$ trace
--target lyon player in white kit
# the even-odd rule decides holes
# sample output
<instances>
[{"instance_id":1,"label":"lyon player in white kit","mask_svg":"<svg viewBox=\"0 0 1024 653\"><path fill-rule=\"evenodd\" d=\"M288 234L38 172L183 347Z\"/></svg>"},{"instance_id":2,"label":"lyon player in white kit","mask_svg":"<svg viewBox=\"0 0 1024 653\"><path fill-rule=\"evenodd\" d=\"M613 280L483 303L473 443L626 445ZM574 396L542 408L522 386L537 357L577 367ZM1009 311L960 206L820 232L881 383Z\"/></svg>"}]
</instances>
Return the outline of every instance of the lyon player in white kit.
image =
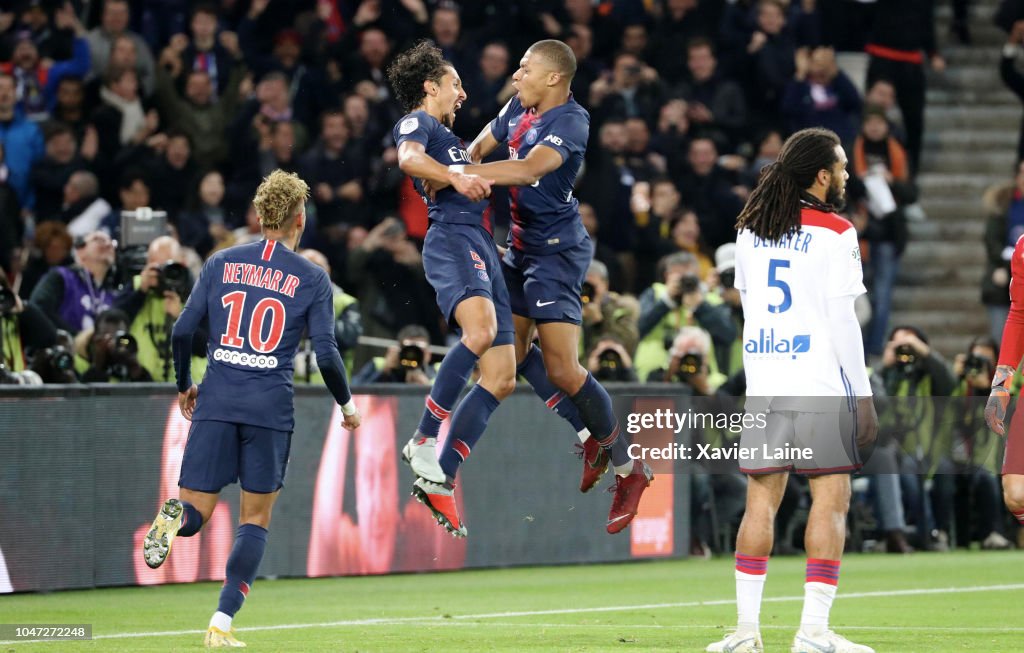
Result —
<instances>
[{"instance_id":1,"label":"lyon player in white kit","mask_svg":"<svg viewBox=\"0 0 1024 653\"><path fill-rule=\"evenodd\" d=\"M777 162L767 167L738 219L735 287L740 291L744 310L743 359L747 382L747 412L765 414L764 427L747 430L741 436L740 449L760 454L741 462L741 470L749 475L746 509L736 543L737 630L705 650L714 653L761 653L764 649L759 629L760 604L774 537L773 526L790 471L808 475L813 502L805 534L807 559L804 608L791 649L792 653L874 653L872 648L852 643L828 629L829 612L836 592L850 496L850 473L861 466L857 448L872 443L878 430L864 358L861 332L854 311L854 298L865 292L856 232L851 223L834 213L844 200L847 157L835 132L816 128L796 132L784 143Z\"/></svg>"}]
</instances>

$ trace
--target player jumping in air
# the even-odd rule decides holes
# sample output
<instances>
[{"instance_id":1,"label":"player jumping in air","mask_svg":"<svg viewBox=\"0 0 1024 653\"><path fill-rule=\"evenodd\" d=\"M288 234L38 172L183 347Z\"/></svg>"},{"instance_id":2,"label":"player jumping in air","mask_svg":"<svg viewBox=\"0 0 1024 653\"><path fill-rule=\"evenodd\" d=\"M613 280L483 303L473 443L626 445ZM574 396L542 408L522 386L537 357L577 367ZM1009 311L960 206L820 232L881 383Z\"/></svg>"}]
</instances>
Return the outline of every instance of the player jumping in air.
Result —
<instances>
[{"instance_id":1,"label":"player jumping in air","mask_svg":"<svg viewBox=\"0 0 1024 653\"><path fill-rule=\"evenodd\" d=\"M991 392L986 408L986 420L991 428L1000 435L1007 435L1004 423L1014 376L1024 357L1024 237L1017 239L1011 260L1011 279L1009 289L1011 303L1002 338L997 368L993 379ZM1017 428L1012 428L1007 438L1002 474L1004 501L1007 507L1018 521L1024 526L1024 434ZM1016 426L1017 422L1011 422L1011 426ZM1016 410L1022 410L1019 403Z\"/></svg>"},{"instance_id":2,"label":"player jumping in air","mask_svg":"<svg viewBox=\"0 0 1024 653\"><path fill-rule=\"evenodd\" d=\"M518 92L474 141L468 151L474 161L480 161L505 142L510 160L470 166L455 162L449 170L480 175L510 188L511 228L508 247L502 260L514 314L517 372L526 378L543 401L572 423L583 443L583 475L580 488L585 492L596 484L611 462L616 474L616 488L606 527L609 534L624 530L636 514L641 496L654 477L647 465L629 458L627 437L621 435L608 392L579 364L578 351L582 313L581 288L593 254L593 245L583 226L572 188L584 158L589 130L589 113L573 100L569 88L577 66L571 48L558 40L543 40L532 45L523 56L513 79ZM534 328L539 336L540 348L533 346Z\"/></svg>"},{"instance_id":3,"label":"player jumping in air","mask_svg":"<svg viewBox=\"0 0 1024 653\"><path fill-rule=\"evenodd\" d=\"M793 134L783 145L777 162L767 167L738 219L735 287L740 291L744 315L744 366L747 380L748 412L764 414L765 428L744 430L739 446L746 452L810 447L811 460L778 457L743 460L741 470L749 475L746 509L737 538L735 573L739 628L724 639L706 647L707 652L760 653L763 649L759 628L760 605L773 538L773 526L791 469L809 477L812 505L805 533L807 557L804 609L791 649L792 653L873 653L872 649L846 640L828 629L829 612L836 593L851 490L849 473L861 466L856 448L873 442L878 428L853 300L865 291L856 232L851 223L834 213L845 194L847 157L835 133L822 129L806 129Z\"/></svg>"},{"instance_id":4,"label":"player jumping in air","mask_svg":"<svg viewBox=\"0 0 1024 653\"><path fill-rule=\"evenodd\" d=\"M173 353L181 413L192 422L181 466L178 497L166 500L143 542L143 556L148 566L158 568L167 558L176 536L193 537L210 517L223 487L238 480L241 486L240 526L226 568L226 579L204 640L207 647L245 647L233 636L231 623L253 584L265 548L273 505L283 484L294 422L293 387L293 358L303 333L308 331L324 381L341 408L344 428L356 429L362 419L353 402L335 338L331 282L324 271L295 252L306 222L304 205L309 193L308 185L294 174L276 171L263 180L253 201L264 235L263 241L222 250L209 258L172 332ZM209 317L208 368L200 388L193 384L190 374L191 338L205 315Z\"/></svg>"}]
</instances>

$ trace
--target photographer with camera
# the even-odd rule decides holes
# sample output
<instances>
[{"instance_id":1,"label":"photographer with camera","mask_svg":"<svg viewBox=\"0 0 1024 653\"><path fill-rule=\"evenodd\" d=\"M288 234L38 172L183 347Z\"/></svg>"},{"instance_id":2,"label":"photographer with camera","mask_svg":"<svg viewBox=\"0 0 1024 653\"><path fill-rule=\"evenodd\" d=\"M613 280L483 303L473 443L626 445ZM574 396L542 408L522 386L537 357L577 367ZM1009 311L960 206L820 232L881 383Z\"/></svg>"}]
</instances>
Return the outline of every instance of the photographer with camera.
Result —
<instances>
[{"instance_id":1,"label":"photographer with camera","mask_svg":"<svg viewBox=\"0 0 1024 653\"><path fill-rule=\"evenodd\" d=\"M366 363L352 379L352 385L359 385L375 383L402 383L428 386L432 385L436 373L431 364L429 332L421 325L408 325L399 331L397 337L398 344L388 348L384 357L376 357Z\"/></svg>"},{"instance_id":2,"label":"photographer with camera","mask_svg":"<svg viewBox=\"0 0 1024 653\"><path fill-rule=\"evenodd\" d=\"M124 312L117 309L110 309L97 316L95 328L90 335L85 331L78 338L87 338L85 352L90 367L81 375L83 383L150 382L154 379L138 360L138 340L128 332L129 324L128 317Z\"/></svg>"},{"instance_id":3,"label":"photographer with camera","mask_svg":"<svg viewBox=\"0 0 1024 653\"><path fill-rule=\"evenodd\" d=\"M609 291L608 267L599 260L591 260L581 291L582 309L582 335L584 351L592 351L599 341L609 336L618 341L631 356L635 352L638 340L638 327L639 305L634 297Z\"/></svg>"},{"instance_id":4,"label":"photographer with camera","mask_svg":"<svg viewBox=\"0 0 1024 653\"><path fill-rule=\"evenodd\" d=\"M610 335L600 337L586 358L586 367L598 381L604 383L609 381L616 382L630 382L634 383L639 380L633 367L633 361L631 355L622 342Z\"/></svg>"},{"instance_id":5,"label":"photographer with camera","mask_svg":"<svg viewBox=\"0 0 1024 653\"><path fill-rule=\"evenodd\" d=\"M907 507L907 516L914 521L917 530L919 548L928 549L944 548L944 543L935 531L932 505L925 491L924 475L929 471L940 418L937 403L933 398L950 396L956 386L956 381L946 363L929 345L927 336L920 329L910 326L897 326L891 333L883 353L881 374L887 395L891 398L889 409L880 417L880 434L890 433L900 444L899 464L902 494Z\"/></svg>"},{"instance_id":6,"label":"photographer with camera","mask_svg":"<svg viewBox=\"0 0 1024 653\"><path fill-rule=\"evenodd\" d=\"M161 236L152 240L147 249L145 268L133 280L134 291L123 293L114 306L126 314L130 324L129 332L138 343L138 360L156 382L169 382L174 380L170 340L171 331L193 286L192 275L184 264L184 253L178 241L170 236ZM192 373L195 378L201 378L206 366L206 332L201 329L193 339L193 356Z\"/></svg>"},{"instance_id":7,"label":"photographer with camera","mask_svg":"<svg viewBox=\"0 0 1024 653\"><path fill-rule=\"evenodd\" d=\"M711 353L713 349L711 338L707 331L697 326L683 326L675 335L668 353L666 367L652 371L647 377L646 382L661 382L679 384L688 387L692 396L712 396L715 392L726 380L725 376L713 368L713 361Z\"/></svg>"},{"instance_id":8,"label":"photographer with camera","mask_svg":"<svg viewBox=\"0 0 1024 653\"><path fill-rule=\"evenodd\" d=\"M97 230L74 240L75 265L51 268L33 290L29 302L39 307L54 326L75 335L83 330L92 328L98 315L112 306L120 290L115 269L116 243L105 232Z\"/></svg>"},{"instance_id":9,"label":"photographer with camera","mask_svg":"<svg viewBox=\"0 0 1024 653\"><path fill-rule=\"evenodd\" d=\"M956 543L968 547L973 539L980 540L983 549L1006 549L1012 546L1002 532L1003 504L999 480L1003 443L1000 437L989 429L985 421L985 403L991 388L999 353L998 344L989 336L980 336L973 339L966 352L956 355L953 370L959 381L945 415L940 423L932 458L933 485L932 494L937 530L950 536L955 532L951 525L956 524Z\"/></svg>"},{"instance_id":10,"label":"photographer with camera","mask_svg":"<svg viewBox=\"0 0 1024 653\"><path fill-rule=\"evenodd\" d=\"M710 371L717 374L719 369L715 352L719 349L728 350L736 339L738 332L729 309L717 295L707 293L699 277L699 262L690 252L679 252L662 258L658 264L657 274L661 280L643 291L640 297L640 314L638 322L640 340L634 359L637 373L640 378L647 378L652 371L664 368L668 361L668 353L677 331L684 326L699 326L710 334L712 346L707 356Z\"/></svg>"},{"instance_id":11,"label":"photographer with camera","mask_svg":"<svg viewBox=\"0 0 1024 653\"><path fill-rule=\"evenodd\" d=\"M44 350L56 343L56 330L40 309L30 303L23 302L11 288L6 272L0 267L0 384L23 384L25 379L21 375L27 368L27 352Z\"/></svg>"}]
</instances>

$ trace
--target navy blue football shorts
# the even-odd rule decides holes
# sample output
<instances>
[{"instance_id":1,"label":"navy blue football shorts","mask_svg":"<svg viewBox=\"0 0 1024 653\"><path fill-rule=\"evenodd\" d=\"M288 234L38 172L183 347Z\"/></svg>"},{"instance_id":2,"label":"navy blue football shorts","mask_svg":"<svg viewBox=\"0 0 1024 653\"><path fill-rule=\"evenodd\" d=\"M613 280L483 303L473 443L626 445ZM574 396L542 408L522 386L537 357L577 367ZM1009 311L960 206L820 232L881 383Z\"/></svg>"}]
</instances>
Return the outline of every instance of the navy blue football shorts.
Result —
<instances>
[{"instance_id":1,"label":"navy blue football shorts","mask_svg":"<svg viewBox=\"0 0 1024 653\"><path fill-rule=\"evenodd\" d=\"M483 227L476 225L431 222L425 238L422 256L426 277L436 293L438 306L447 321L457 332L461 332L455 319L455 310L459 303L470 297L481 296L490 299L494 305L497 319L497 334L491 346L509 345L514 343L514 327L510 305L508 288L503 277L501 265L493 238Z\"/></svg>"},{"instance_id":2,"label":"navy blue football shorts","mask_svg":"<svg viewBox=\"0 0 1024 653\"><path fill-rule=\"evenodd\" d=\"M581 324L582 316L581 290L593 255L593 245L589 237L574 246L552 254L544 255L529 254L509 246L502 260L513 314L528 317L539 323L558 322Z\"/></svg>"},{"instance_id":3,"label":"navy blue football shorts","mask_svg":"<svg viewBox=\"0 0 1024 653\"><path fill-rule=\"evenodd\" d=\"M214 494L237 480L243 490L253 493L271 493L282 488L287 467L292 433L268 429L251 425L208 420L197 420L192 422L182 461L178 485L183 488Z\"/></svg>"}]
</instances>

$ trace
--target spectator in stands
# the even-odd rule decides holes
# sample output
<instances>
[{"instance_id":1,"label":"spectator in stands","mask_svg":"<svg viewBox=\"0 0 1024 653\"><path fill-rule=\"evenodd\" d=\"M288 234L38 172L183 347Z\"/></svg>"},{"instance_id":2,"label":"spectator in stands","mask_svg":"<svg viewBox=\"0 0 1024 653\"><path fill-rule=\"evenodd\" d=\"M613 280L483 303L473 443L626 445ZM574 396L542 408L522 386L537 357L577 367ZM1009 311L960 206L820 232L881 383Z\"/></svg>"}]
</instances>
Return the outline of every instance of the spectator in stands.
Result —
<instances>
[{"instance_id":1,"label":"spectator in stands","mask_svg":"<svg viewBox=\"0 0 1024 653\"><path fill-rule=\"evenodd\" d=\"M118 36L126 35L134 42L137 64L141 69L138 78L145 81L152 81L154 73L154 58L148 45L142 37L128 29L130 21L130 8L128 0L104 0L100 24L88 33L87 38L91 55L91 70L94 77L105 78L111 62L113 45ZM150 83L149 90L153 88Z\"/></svg>"},{"instance_id":2,"label":"spectator in stands","mask_svg":"<svg viewBox=\"0 0 1024 653\"><path fill-rule=\"evenodd\" d=\"M747 95L749 114L754 128L770 128L780 126L780 105L785 89L795 70L795 41L793 31L787 24L786 3L781 0L759 0L754 10L756 17L753 24L738 31L731 38L746 41L738 44L732 55L735 62L733 72L743 84ZM742 6L737 4L735 11L743 12Z\"/></svg>"},{"instance_id":3,"label":"spectator in stands","mask_svg":"<svg viewBox=\"0 0 1024 653\"><path fill-rule=\"evenodd\" d=\"M343 254L349 227L355 225L367 226L369 217L366 212L363 181L366 171L361 168L361 157L353 151L348 121L340 110L327 111L321 118L320 138L303 158L301 165L311 189L312 199L316 206L318 227L323 237ZM344 256L333 253L329 256L335 265L344 269Z\"/></svg>"},{"instance_id":4,"label":"spectator in stands","mask_svg":"<svg viewBox=\"0 0 1024 653\"><path fill-rule=\"evenodd\" d=\"M565 0L563 4L569 23L560 31L568 31L577 26L584 26L590 29L593 37L593 56L606 61L619 43L619 28L612 17L596 10L596 5L589 0Z\"/></svg>"},{"instance_id":5,"label":"spectator in stands","mask_svg":"<svg viewBox=\"0 0 1024 653\"><path fill-rule=\"evenodd\" d=\"M86 136L89 116L86 111L85 94L85 86L81 78L68 76L62 79L57 85L55 97L55 104L51 112L52 119L67 125L74 131L77 141L82 143L83 156L91 160L95 153L94 146L90 155L85 155L86 146L84 140ZM93 129L92 137L95 142L95 134Z\"/></svg>"},{"instance_id":6,"label":"spectator in stands","mask_svg":"<svg viewBox=\"0 0 1024 653\"><path fill-rule=\"evenodd\" d=\"M350 57L347 63L345 77L352 82L370 80L382 90L387 88L385 70L391 58L391 44L386 33L379 28L369 28L360 33L357 51Z\"/></svg>"},{"instance_id":7,"label":"spectator in stands","mask_svg":"<svg viewBox=\"0 0 1024 653\"><path fill-rule=\"evenodd\" d=\"M623 52L615 56L611 75L602 76L591 85L589 93L589 103L594 123L600 125L612 118L640 117L650 125L654 122L663 100L663 90L659 80L657 71L641 62L635 55Z\"/></svg>"},{"instance_id":8,"label":"spectator in stands","mask_svg":"<svg viewBox=\"0 0 1024 653\"><path fill-rule=\"evenodd\" d=\"M137 359L155 381L166 382L175 380L170 339L171 331L193 286L193 279L184 264L186 260L180 244L172 236L159 236L149 244L144 270L133 280L134 290L123 293L115 303L116 308L124 312L130 325L129 332L137 342ZM207 333L201 329L194 337L192 351L193 358L192 373L200 379L205 369Z\"/></svg>"},{"instance_id":9,"label":"spectator in stands","mask_svg":"<svg viewBox=\"0 0 1024 653\"><path fill-rule=\"evenodd\" d=\"M177 53L172 46L162 52L157 72L156 103L167 120L170 128L179 130L188 136L193 147L196 163L203 168L224 165L229 155L228 129L235 117L240 103L239 87L245 74L245 68L240 59L230 57L219 65L227 66L219 72L223 86L218 100L214 92L214 83L208 71L200 69L187 70L184 74L184 95L179 93L173 79L183 67L182 57L184 53Z\"/></svg>"},{"instance_id":10,"label":"spectator in stands","mask_svg":"<svg viewBox=\"0 0 1024 653\"><path fill-rule=\"evenodd\" d=\"M34 199L30 179L30 174L33 164L43 156L45 148L42 133L36 124L28 120L16 105L16 81L12 75L0 72L0 142L3 146L4 154L3 165L7 172L6 181L14 190L22 208L30 210L34 208Z\"/></svg>"},{"instance_id":11,"label":"spectator in stands","mask_svg":"<svg viewBox=\"0 0 1024 653\"><path fill-rule=\"evenodd\" d=\"M439 3L434 10L430 20L430 29L431 37L437 47L441 49L445 59L453 64L456 70L470 70L475 53L471 45L463 40L461 32L462 28L458 6L453 3Z\"/></svg>"},{"instance_id":12,"label":"spectator in stands","mask_svg":"<svg viewBox=\"0 0 1024 653\"><path fill-rule=\"evenodd\" d=\"M764 132L756 139L756 153L753 159L741 176L743 184L749 188L755 187L764 168L777 160L783 141L781 131L772 129Z\"/></svg>"},{"instance_id":13,"label":"spectator in stands","mask_svg":"<svg viewBox=\"0 0 1024 653\"><path fill-rule=\"evenodd\" d=\"M701 233L707 246L714 249L722 244L735 241L735 223L745 201L733 190L736 183L733 175L718 165L718 152L714 141L710 137L700 136L691 141L688 155L689 169L680 182L682 202L695 211L700 222Z\"/></svg>"},{"instance_id":14,"label":"spectator in stands","mask_svg":"<svg viewBox=\"0 0 1024 653\"><path fill-rule=\"evenodd\" d=\"M734 151L735 147L744 140L747 123L746 101L741 88L737 83L719 74L712 41L708 38L698 37L687 43L687 64L691 81L681 83L681 95L687 102L687 118L692 128L699 129L702 135L712 137L723 151Z\"/></svg>"},{"instance_id":15,"label":"spectator in stands","mask_svg":"<svg viewBox=\"0 0 1024 653\"><path fill-rule=\"evenodd\" d=\"M587 25L571 25L563 38L566 43L572 49L577 62L577 70L570 87L576 101L585 107L589 109L589 90L591 86L601 75L601 68L597 61L591 57L593 45L593 33Z\"/></svg>"},{"instance_id":16,"label":"spectator in stands","mask_svg":"<svg viewBox=\"0 0 1024 653\"><path fill-rule=\"evenodd\" d=\"M714 349L731 347L737 333L728 308L721 305L721 299L714 295L707 295L699 274L699 263L693 255L686 251L664 257L658 264L658 281L640 295L640 316L638 322L640 340L635 358L635 365L639 377L645 380L654 369L664 369L669 360L668 353L677 331L683 326L699 326L710 334L712 341L708 362L713 372L718 372Z\"/></svg>"},{"instance_id":17,"label":"spectator in stands","mask_svg":"<svg viewBox=\"0 0 1024 653\"><path fill-rule=\"evenodd\" d=\"M138 342L128 331L128 318L121 310L109 309L97 316L95 328L86 331L77 340L85 340L86 344L84 348L89 366L82 375L82 382L87 383L138 382L150 382L154 379L138 359Z\"/></svg>"},{"instance_id":18,"label":"spectator in stands","mask_svg":"<svg viewBox=\"0 0 1024 653\"><path fill-rule=\"evenodd\" d=\"M480 132L516 92L508 73L510 56L507 46L503 43L495 42L486 45L480 55L477 70L472 73L467 73L467 78L464 82L468 97L460 111L459 120L459 131L466 130L465 134L474 135Z\"/></svg>"},{"instance_id":19,"label":"spectator in stands","mask_svg":"<svg viewBox=\"0 0 1024 653\"><path fill-rule=\"evenodd\" d=\"M358 300L332 281L332 292L335 320L335 337L340 352L343 357L348 356L358 344L358 340L362 333L362 323ZM321 252L311 249L300 250L300 255L309 260L325 271L330 279L332 275L332 270L327 259Z\"/></svg>"},{"instance_id":20,"label":"spectator in stands","mask_svg":"<svg viewBox=\"0 0 1024 653\"><path fill-rule=\"evenodd\" d=\"M581 220L594 246L594 254L593 259L604 264L608 270L609 288L617 292L623 292L625 288L625 277L615 251L608 245L599 239L599 221L594 207L586 202L580 202L579 209Z\"/></svg>"},{"instance_id":21,"label":"spectator in stands","mask_svg":"<svg viewBox=\"0 0 1024 653\"><path fill-rule=\"evenodd\" d=\"M663 155L652 150L650 129L645 121L637 117L626 119L624 124L626 135L626 166L633 171L637 180L648 182L654 178L666 174L667 170L667 160Z\"/></svg>"},{"instance_id":22,"label":"spectator in stands","mask_svg":"<svg viewBox=\"0 0 1024 653\"><path fill-rule=\"evenodd\" d=\"M41 310L31 303L22 301L14 292L5 269L0 266L0 336L0 363L8 372L20 372L26 369L26 361L31 353L52 346L56 341L56 329Z\"/></svg>"},{"instance_id":23,"label":"spectator in stands","mask_svg":"<svg viewBox=\"0 0 1024 653\"><path fill-rule=\"evenodd\" d=\"M105 217L101 223L100 229L116 238L120 236L121 215L122 211L135 211L143 207L152 207L151 200L151 187L148 178L140 171L127 170L120 178L118 192L120 201L118 206L114 206L110 213Z\"/></svg>"},{"instance_id":24,"label":"spectator in stands","mask_svg":"<svg viewBox=\"0 0 1024 653\"><path fill-rule=\"evenodd\" d=\"M29 300L41 309L56 327L74 334L92 327L97 316L112 306L119 290L114 267L117 246L104 231L94 231L83 238L77 239L74 244L75 265L59 266L49 270L33 290Z\"/></svg>"},{"instance_id":25,"label":"spectator in stands","mask_svg":"<svg viewBox=\"0 0 1024 653\"><path fill-rule=\"evenodd\" d=\"M236 60L242 58L237 35L232 32L222 32L218 41L218 10L215 4L207 2L198 2L193 4L190 20L191 40L181 34L171 38L171 43L180 36L185 39L185 47L180 51L184 71L205 71L212 82L215 97L219 97L228 90L230 76Z\"/></svg>"},{"instance_id":26,"label":"spectator in stands","mask_svg":"<svg viewBox=\"0 0 1024 653\"><path fill-rule=\"evenodd\" d=\"M680 179L687 169L687 154L690 143L690 123L687 116L688 106L684 100L676 98L668 100L660 109L655 133L652 139L653 150L665 157L669 176L674 180Z\"/></svg>"},{"instance_id":27,"label":"spectator in stands","mask_svg":"<svg viewBox=\"0 0 1024 653\"><path fill-rule=\"evenodd\" d=\"M35 213L39 221L57 219L61 211L63 188L73 173L85 169L86 164L77 154L77 145L74 134L70 128L60 123L54 123L47 128L45 138L45 155L32 166L31 181L36 198Z\"/></svg>"},{"instance_id":28,"label":"spectator in stands","mask_svg":"<svg viewBox=\"0 0 1024 653\"><path fill-rule=\"evenodd\" d=\"M610 291L608 269L602 262L594 260L590 263L581 292L583 304L582 315L582 347L584 352L591 352L601 338L611 337L618 341L631 356L635 353L638 340L638 329L639 305L635 297Z\"/></svg>"},{"instance_id":29,"label":"spectator in stands","mask_svg":"<svg viewBox=\"0 0 1024 653\"><path fill-rule=\"evenodd\" d=\"M703 280L708 279L708 273L714 268L714 264L703 241L698 217L694 211L686 207L677 207L670 214L668 220L668 238L661 240L657 258L681 251L691 253L697 260L699 267L698 277Z\"/></svg>"},{"instance_id":30,"label":"spectator in stands","mask_svg":"<svg viewBox=\"0 0 1024 653\"><path fill-rule=\"evenodd\" d=\"M1024 233L1024 160L1016 165L1016 174L1013 181L999 183L987 188L982 202L988 215L985 231L986 269L981 288L982 301L986 307L989 317L990 335L996 342L1000 342L1009 308L1010 261L1017 241Z\"/></svg>"},{"instance_id":31,"label":"spectator in stands","mask_svg":"<svg viewBox=\"0 0 1024 653\"><path fill-rule=\"evenodd\" d=\"M222 174L216 170L211 170L201 177L196 194L191 198L191 202L179 216L177 224L179 239L182 245L194 249L204 258L214 249L229 238L229 222L223 206L225 191L225 184Z\"/></svg>"},{"instance_id":32,"label":"spectator in stands","mask_svg":"<svg viewBox=\"0 0 1024 653\"><path fill-rule=\"evenodd\" d=\"M148 98L154 93L156 81L155 76L155 68L148 68L144 66L138 55L136 42L129 34L122 34L112 39L109 61L104 71L125 68L135 70L139 84L141 97ZM97 75L87 82L86 89L86 100L91 104L97 103L100 99L99 94L105 80L103 75Z\"/></svg>"},{"instance_id":33,"label":"spectator in stands","mask_svg":"<svg viewBox=\"0 0 1024 653\"><path fill-rule=\"evenodd\" d=\"M870 245L869 267L871 274L871 292L872 320L866 335L866 350L869 355L880 355L885 344L892 299L892 291L898 274L900 258L908 240L905 207L916 199L911 185L907 157L900 143L888 134L888 123L881 109L869 108L865 113L862 128L851 153L851 172L864 182L868 198L869 221L863 235Z\"/></svg>"},{"instance_id":34,"label":"spectator in stands","mask_svg":"<svg viewBox=\"0 0 1024 653\"><path fill-rule=\"evenodd\" d=\"M368 336L394 338L404 325L421 324L430 330L437 320L436 308L433 304L433 294L428 290L423 269L422 258L414 243L407 238L403 222L393 217L387 217L367 233L361 241L350 238L351 248L348 255L348 279L361 303L364 333ZM355 369L361 368L371 357L371 352L364 346L356 350ZM434 328L434 337L440 336Z\"/></svg>"},{"instance_id":35,"label":"spectator in stands","mask_svg":"<svg viewBox=\"0 0 1024 653\"><path fill-rule=\"evenodd\" d=\"M882 415L880 427L897 438L902 453L900 461L901 487L908 514L917 527L919 547L924 549L943 548L944 542L933 540L935 525L931 503L923 487L923 475L928 471L936 440L941 414L937 414L937 404L930 398L950 396L957 384L946 362L930 345L924 332L913 326L897 326L893 330L883 352L881 373L887 395L892 397L889 410ZM923 401L909 402L907 397L927 398Z\"/></svg>"},{"instance_id":36,"label":"spectator in stands","mask_svg":"<svg viewBox=\"0 0 1024 653\"><path fill-rule=\"evenodd\" d=\"M115 179L118 172L117 160L123 148L140 145L157 132L159 125L159 117L155 109L145 107L139 95L138 79L134 70L126 68L109 70L104 87L100 89L101 105L92 112L91 121L96 130L98 138L98 151L96 159L97 171L100 175L105 195L109 195L110 182Z\"/></svg>"},{"instance_id":37,"label":"spectator in stands","mask_svg":"<svg viewBox=\"0 0 1024 653\"><path fill-rule=\"evenodd\" d=\"M939 424L940 434L931 460L934 482L932 493L937 529L950 537L956 523L956 540L950 544L968 546L973 539L981 541L983 549L1008 549L1012 546L1003 533L1003 503L999 480L1003 442L985 423L983 398L989 395L998 356L998 344L988 336L981 336L974 339L965 353L958 354L954 362L953 373L959 380L946 414Z\"/></svg>"},{"instance_id":38,"label":"spectator in stands","mask_svg":"<svg viewBox=\"0 0 1024 653\"><path fill-rule=\"evenodd\" d=\"M195 187L199 173L199 166L192 157L192 146L188 135L178 130L170 129L150 140L152 147L145 148L139 157L140 163L149 170L149 177L157 182L152 187L152 205L167 211L170 222L175 223L187 200L187 190Z\"/></svg>"},{"instance_id":39,"label":"spectator in stands","mask_svg":"<svg viewBox=\"0 0 1024 653\"><path fill-rule=\"evenodd\" d=\"M270 137L274 123L287 122L291 127L291 136L294 140L294 146L303 151L308 141L308 133L304 125L296 119L291 104L287 77L281 72L272 72L264 76L257 85L255 98L243 105L236 118L232 127L232 155L236 161L245 161L255 157L255 153L266 145L264 140Z\"/></svg>"},{"instance_id":40,"label":"spectator in stands","mask_svg":"<svg viewBox=\"0 0 1024 653\"><path fill-rule=\"evenodd\" d=\"M646 288L655 281L655 269L658 258L667 253L665 249L671 234L670 220L681 203L681 196L673 181L665 175L654 179L650 182L651 196L648 211L634 211L637 233L636 251L637 259L636 288Z\"/></svg>"},{"instance_id":41,"label":"spectator in stands","mask_svg":"<svg viewBox=\"0 0 1024 653\"><path fill-rule=\"evenodd\" d=\"M1009 33L1007 41L1003 48L999 66L1000 74L1004 84L1024 102L1024 74L1018 70L1016 63L1024 44L1024 16L1021 19L1014 23ZM1024 121L1022 124L1017 149L1017 161L1024 161Z\"/></svg>"},{"instance_id":42,"label":"spectator in stands","mask_svg":"<svg viewBox=\"0 0 1024 653\"><path fill-rule=\"evenodd\" d=\"M925 57L933 70L941 73L947 64L938 51L935 36L934 0L891 0L876 4L873 25L866 50L871 56L867 78L869 88L878 77L892 80L906 129L906 146L912 177L918 173L924 126L924 111L926 94Z\"/></svg>"},{"instance_id":43,"label":"spectator in stands","mask_svg":"<svg viewBox=\"0 0 1024 653\"><path fill-rule=\"evenodd\" d=\"M668 84L675 84L685 80L687 73L687 62L680 54L680 46L697 38L714 36L718 29L719 22L715 14L714 2L694 0L666 0L663 11L654 28L651 38L651 56L648 62L656 68Z\"/></svg>"},{"instance_id":44,"label":"spectator in stands","mask_svg":"<svg viewBox=\"0 0 1024 653\"><path fill-rule=\"evenodd\" d=\"M13 252L20 247L24 236L25 226L20 203L15 190L8 180L8 169L5 162L6 148L0 140L0 217L0 260L0 267L10 270Z\"/></svg>"},{"instance_id":45,"label":"spectator in stands","mask_svg":"<svg viewBox=\"0 0 1024 653\"><path fill-rule=\"evenodd\" d=\"M67 230L72 238L83 237L99 228L103 219L109 215L112 209L109 203L99 195L99 182L95 174L87 170L80 170L72 174L62 189L63 202L57 217L63 223L67 225Z\"/></svg>"},{"instance_id":46,"label":"spectator in stands","mask_svg":"<svg viewBox=\"0 0 1024 653\"><path fill-rule=\"evenodd\" d=\"M19 105L27 118L37 122L47 120L56 102L56 89L62 78L69 76L83 77L89 70L90 61L89 46L84 37L86 31L77 18L69 3L55 11L55 26L59 29L72 29L75 35L72 56L69 60L43 63L36 44L26 35L17 41L9 63L0 64L0 70L14 76L17 81L17 97Z\"/></svg>"},{"instance_id":47,"label":"spectator in stands","mask_svg":"<svg viewBox=\"0 0 1024 653\"><path fill-rule=\"evenodd\" d=\"M856 87L846 74L837 66L834 49L827 47L817 47L810 51L803 49L796 52L796 71L792 80L787 84L781 107L791 133L809 127L825 127L835 132L848 148L856 136L860 119L861 99Z\"/></svg>"},{"instance_id":48,"label":"spectator in stands","mask_svg":"<svg viewBox=\"0 0 1024 653\"><path fill-rule=\"evenodd\" d=\"M892 81L884 77L877 77L869 86L864 98L864 105L881 107L885 111L886 117L890 125L890 133L902 144L906 144L906 133L900 108L896 101L896 91Z\"/></svg>"},{"instance_id":49,"label":"spectator in stands","mask_svg":"<svg viewBox=\"0 0 1024 653\"><path fill-rule=\"evenodd\" d=\"M412 324L402 328L396 336L397 344L388 347L384 357L375 357L364 365L353 377L353 385L376 383L401 383L430 386L436 373L431 364L431 357L429 332L423 326Z\"/></svg>"},{"instance_id":50,"label":"spectator in stands","mask_svg":"<svg viewBox=\"0 0 1024 653\"><path fill-rule=\"evenodd\" d=\"M634 368L631 353L613 336L602 336L596 343L585 355L586 368L599 381L603 383L609 381L635 383L639 381Z\"/></svg>"},{"instance_id":51,"label":"spectator in stands","mask_svg":"<svg viewBox=\"0 0 1024 653\"><path fill-rule=\"evenodd\" d=\"M36 229L32 247L30 251L27 263L22 271L19 289L19 297L27 300L38 283L52 267L74 264L71 255L73 240L63 223L49 221L38 224Z\"/></svg>"}]
</instances>

